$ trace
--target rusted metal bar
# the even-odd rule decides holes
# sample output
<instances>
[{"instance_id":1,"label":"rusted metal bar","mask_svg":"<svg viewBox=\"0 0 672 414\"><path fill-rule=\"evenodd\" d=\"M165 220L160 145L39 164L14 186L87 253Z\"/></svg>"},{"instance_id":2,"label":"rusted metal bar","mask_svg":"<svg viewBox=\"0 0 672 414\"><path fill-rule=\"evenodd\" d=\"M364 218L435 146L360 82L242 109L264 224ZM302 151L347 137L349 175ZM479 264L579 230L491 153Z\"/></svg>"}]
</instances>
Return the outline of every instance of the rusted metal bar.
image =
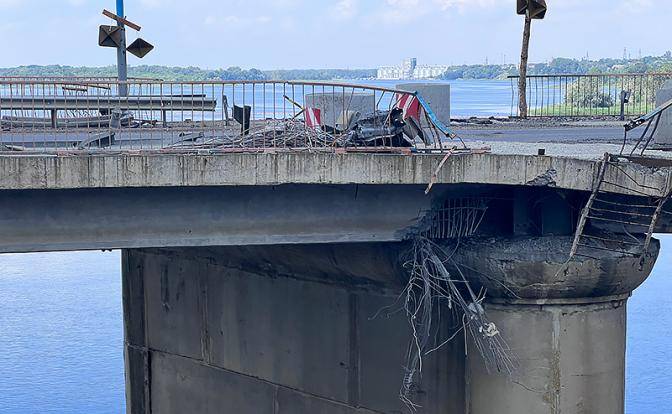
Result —
<instances>
[{"instance_id":1,"label":"rusted metal bar","mask_svg":"<svg viewBox=\"0 0 672 414\"><path fill-rule=\"evenodd\" d=\"M598 202L613 205L624 206L636 208L650 208L655 209L655 206L650 205L634 204L624 203L613 201L609 201L600 199L596 199L595 202Z\"/></svg>"},{"instance_id":2,"label":"rusted metal bar","mask_svg":"<svg viewBox=\"0 0 672 414\"><path fill-rule=\"evenodd\" d=\"M104 9L102 12L103 15L111 19L112 19L121 24L129 27L137 31L141 31L141 26L138 25L132 22L121 16L116 15L116 14Z\"/></svg>"},{"instance_id":3,"label":"rusted metal bar","mask_svg":"<svg viewBox=\"0 0 672 414\"><path fill-rule=\"evenodd\" d=\"M588 215L587 218L593 220L623 224L635 226L639 226L648 228L651 225L648 223L641 223L633 222L625 220L611 219L612 218L597 217Z\"/></svg>"},{"instance_id":4,"label":"rusted metal bar","mask_svg":"<svg viewBox=\"0 0 672 414\"><path fill-rule=\"evenodd\" d=\"M600 165L600 169L595 183L594 184L593 190L587 202L582 211L577 227L569 256L571 260L577 252L579 243L585 227L593 203L596 198L605 175L610 155L606 152Z\"/></svg>"},{"instance_id":5,"label":"rusted metal bar","mask_svg":"<svg viewBox=\"0 0 672 414\"><path fill-rule=\"evenodd\" d=\"M609 213L615 214L632 215L632 216L645 217L650 219L652 218L652 214L645 214L637 213L626 211L621 211L606 209L602 209L594 207L591 207L593 211Z\"/></svg>"},{"instance_id":6,"label":"rusted metal bar","mask_svg":"<svg viewBox=\"0 0 672 414\"><path fill-rule=\"evenodd\" d=\"M607 181L605 181L602 183L609 185L619 188L645 196L651 196L651 194L641 191L619 184Z\"/></svg>"}]
</instances>

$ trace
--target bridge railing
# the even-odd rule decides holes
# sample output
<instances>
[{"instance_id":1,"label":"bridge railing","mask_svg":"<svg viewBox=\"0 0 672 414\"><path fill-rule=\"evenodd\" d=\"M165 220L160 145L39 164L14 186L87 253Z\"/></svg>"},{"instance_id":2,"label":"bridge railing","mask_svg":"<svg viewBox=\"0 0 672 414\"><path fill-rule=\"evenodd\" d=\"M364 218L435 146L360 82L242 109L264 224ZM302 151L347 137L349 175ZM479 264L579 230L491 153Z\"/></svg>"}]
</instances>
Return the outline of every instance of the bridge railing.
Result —
<instances>
[{"instance_id":1,"label":"bridge railing","mask_svg":"<svg viewBox=\"0 0 672 414\"><path fill-rule=\"evenodd\" d=\"M533 75L527 76L527 94L528 116L533 117L616 117L621 115L621 102L623 97L627 97L627 102L623 107L623 115L630 118L646 114L655 108L656 93L667 81L672 79L672 73L635 73L631 74L583 74ZM518 76L510 76L511 86L511 116L520 116L518 103L519 97Z\"/></svg>"},{"instance_id":2,"label":"bridge railing","mask_svg":"<svg viewBox=\"0 0 672 414\"><path fill-rule=\"evenodd\" d=\"M122 83L114 80L77 78L37 80L0 78L0 150L31 151L74 150L144 150L199 149L234 151L286 148L318 148L358 150L442 149L442 139L449 135L446 127L437 121L424 101L413 92L385 88L338 83L316 82L250 81L171 82L152 80L132 80ZM128 95L120 96L120 85L127 85Z\"/></svg>"}]
</instances>

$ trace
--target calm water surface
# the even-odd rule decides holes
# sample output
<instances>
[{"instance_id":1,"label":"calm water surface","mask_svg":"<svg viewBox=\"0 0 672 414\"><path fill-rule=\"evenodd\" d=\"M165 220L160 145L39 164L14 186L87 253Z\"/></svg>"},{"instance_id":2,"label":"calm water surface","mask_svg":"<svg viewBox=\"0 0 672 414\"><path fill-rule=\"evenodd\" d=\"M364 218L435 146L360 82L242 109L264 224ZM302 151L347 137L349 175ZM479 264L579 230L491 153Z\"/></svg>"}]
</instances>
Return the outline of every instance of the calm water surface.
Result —
<instances>
[{"instance_id":1,"label":"calm water surface","mask_svg":"<svg viewBox=\"0 0 672 414\"><path fill-rule=\"evenodd\" d=\"M451 116L455 117L478 116L509 116L511 113L511 101L512 97L511 82L508 80L458 80L454 81L422 81L422 83L449 83L451 86ZM370 81L351 81L354 83L360 83L390 88L395 89L397 84L408 82L372 80Z\"/></svg>"},{"instance_id":2,"label":"calm water surface","mask_svg":"<svg viewBox=\"0 0 672 414\"><path fill-rule=\"evenodd\" d=\"M0 414L50 413L89 414L123 413L124 408L123 333L122 326L120 253L76 252L71 253L21 254L0 255Z\"/></svg>"}]
</instances>

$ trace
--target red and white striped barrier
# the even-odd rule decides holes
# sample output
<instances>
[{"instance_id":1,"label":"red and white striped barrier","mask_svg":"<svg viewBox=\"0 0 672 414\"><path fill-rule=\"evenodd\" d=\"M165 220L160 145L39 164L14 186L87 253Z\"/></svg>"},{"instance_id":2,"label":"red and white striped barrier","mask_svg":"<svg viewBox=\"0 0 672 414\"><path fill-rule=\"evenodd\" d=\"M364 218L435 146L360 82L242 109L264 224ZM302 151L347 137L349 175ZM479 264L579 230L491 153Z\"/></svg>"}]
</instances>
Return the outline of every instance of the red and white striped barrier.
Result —
<instances>
[{"instance_id":1,"label":"red and white striped barrier","mask_svg":"<svg viewBox=\"0 0 672 414\"><path fill-rule=\"evenodd\" d=\"M306 127L311 128L321 128L322 125L321 120L321 110L316 108L305 107L305 117Z\"/></svg>"},{"instance_id":2,"label":"red and white striped barrier","mask_svg":"<svg viewBox=\"0 0 672 414\"><path fill-rule=\"evenodd\" d=\"M416 96L409 94L397 94L397 103L396 107L403 111L403 119L413 118L414 120L419 121L420 119L420 103Z\"/></svg>"}]
</instances>

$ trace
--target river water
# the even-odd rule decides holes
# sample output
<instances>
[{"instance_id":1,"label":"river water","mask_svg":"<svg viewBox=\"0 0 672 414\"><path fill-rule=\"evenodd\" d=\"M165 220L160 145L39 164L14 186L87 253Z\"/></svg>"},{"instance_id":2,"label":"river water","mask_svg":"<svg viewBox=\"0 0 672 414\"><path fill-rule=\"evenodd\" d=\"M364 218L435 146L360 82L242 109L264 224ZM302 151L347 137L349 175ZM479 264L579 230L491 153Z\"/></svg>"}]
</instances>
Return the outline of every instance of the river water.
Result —
<instances>
[{"instance_id":1,"label":"river water","mask_svg":"<svg viewBox=\"0 0 672 414\"><path fill-rule=\"evenodd\" d=\"M0 414L52 413L65 414L108 414L124 412L123 336L121 302L120 253L80 252L0 255ZM652 276L635 293L628 306L627 409L629 414L672 413L672 289L672 236L662 236L662 252ZM453 115L508 115L510 110L510 87L507 81L461 81L452 83Z\"/></svg>"}]
</instances>

